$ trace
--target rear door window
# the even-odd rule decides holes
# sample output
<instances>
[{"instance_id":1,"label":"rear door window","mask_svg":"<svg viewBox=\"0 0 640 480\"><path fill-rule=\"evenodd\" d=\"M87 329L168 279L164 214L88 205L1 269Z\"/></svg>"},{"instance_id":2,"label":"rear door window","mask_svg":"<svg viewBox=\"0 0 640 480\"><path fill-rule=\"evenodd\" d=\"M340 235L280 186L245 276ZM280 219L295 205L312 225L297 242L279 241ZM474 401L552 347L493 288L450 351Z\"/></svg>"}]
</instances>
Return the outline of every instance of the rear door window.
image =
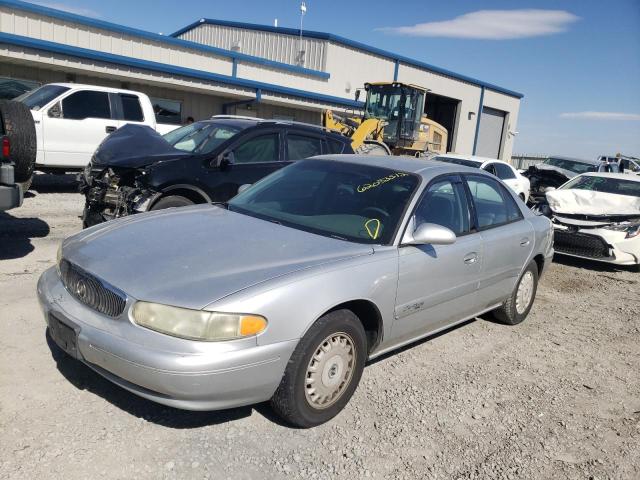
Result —
<instances>
[{"instance_id":1,"label":"rear door window","mask_svg":"<svg viewBox=\"0 0 640 480\"><path fill-rule=\"evenodd\" d=\"M321 138L317 137L306 136L298 134L288 134L286 138L287 154L287 159L291 161L303 159L322 154Z\"/></svg>"},{"instance_id":2,"label":"rear door window","mask_svg":"<svg viewBox=\"0 0 640 480\"><path fill-rule=\"evenodd\" d=\"M326 145L327 153L332 154L342 154L345 148L345 144L344 143L337 140L331 139L327 139L326 141Z\"/></svg>"},{"instance_id":3,"label":"rear door window","mask_svg":"<svg viewBox=\"0 0 640 480\"><path fill-rule=\"evenodd\" d=\"M88 118L111 119L111 111L108 93L104 92L92 91L87 90L74 93L62 100L62 104L63 118L67 119L82 120Z\"/></svg>"},{"instance_id":4,"label":"rear door window","mask_svg":"<svg viewBox=\"0 0 640 480\"><path fill-rule=\"evenodd\" d=\"M279 148L278 133L272 133L251 138L234 149L234 163L239 164L254 163L275 162L279 160Z\"/></svg>"},{"instance_id":5,"label":"rear door window","mask_svg":"<svg viewBox=\"0 0 640 480\"><path fill-rule=\"evenodd\" d=\"M144 116L140 101L138 96L129 94L119 94L122 103L123 115L123 119L127 121L131 121L140 122L144 121Z\"/></svg>"},{"instance_id":6,"label":"rear door window","mask_svg":"<svg viewBox=\"0 0 640 480\"><path fill-rule=\"evenodd\" d=\"M475 207L479 229L486 229L506 224L518 220L522 218L522 213L509 192L500 184L490 178L475 176L468 176L466 179Z\"/></svg>"}]
</instances>

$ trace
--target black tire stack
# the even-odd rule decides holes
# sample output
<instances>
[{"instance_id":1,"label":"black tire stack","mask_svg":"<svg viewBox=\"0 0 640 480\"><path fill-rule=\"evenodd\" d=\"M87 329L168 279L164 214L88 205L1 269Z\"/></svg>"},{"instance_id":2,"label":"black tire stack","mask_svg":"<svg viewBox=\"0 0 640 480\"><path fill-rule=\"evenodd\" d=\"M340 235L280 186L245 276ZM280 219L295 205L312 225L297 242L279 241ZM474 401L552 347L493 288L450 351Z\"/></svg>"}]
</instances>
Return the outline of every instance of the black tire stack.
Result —
<instances>
[{"instance_id":1,"label":"black tire stack","mask_svg":"<svg viewBox=\"0 0 640 480\"><path fill-rule=\"evenodd\" d=\"M15 181L21 185L23 192L27 191L31 184L35 163L37 148L37 144L35 126L32 114L27 106L19 102L7 100L0 100L0 119L3 123L4 133L9 139L10 145L10 158L14 164Z\"/></svg>"}]
</instances>

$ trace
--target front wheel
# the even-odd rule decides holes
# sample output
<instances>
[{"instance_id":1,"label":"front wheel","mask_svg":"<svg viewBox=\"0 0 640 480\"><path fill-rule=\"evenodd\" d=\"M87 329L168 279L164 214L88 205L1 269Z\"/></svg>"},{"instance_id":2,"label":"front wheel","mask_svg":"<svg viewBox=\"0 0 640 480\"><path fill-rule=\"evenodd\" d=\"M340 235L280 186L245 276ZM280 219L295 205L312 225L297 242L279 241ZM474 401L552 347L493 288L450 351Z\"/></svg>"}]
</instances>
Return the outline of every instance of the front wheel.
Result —
<instances>
[{"instance_id":1,"label":"front wheel","mask_svg":"<svg viewBox=\"0 0 640 480\"><path fill-rule=\"evenodd\" d=\"M313 427L326 422L335 416L345 407L358 385L365 365L367 344L365 332L357 316L349 310L336 310L321 317L302 338L288 362L284 375L278 388L271 399L271 405L275 412L291 425L303 428Z\"/></svg>"},{"instance_id":2,"label":"front wheel","mask_svg":"<svg viewBox=\"0 0 640 480\"><path fill-rule=\"evenodd\" d=\"M532 308L537 290L538 280L538 267L535 261L531 261L520 277L511 295L502 306L494 311L494 316L503 323L510 325L515 325L521 323L527 316Z\"/></svg>"},{"instance_id":3,"label":"front wheel","mask_svg":"<svg viewBox=\"0 0 640 480\"><path fill-rule=\"evenodd\" d=\"M177 195L171 195L162 198L154 204L151 209L152 211L164 209L169 208L178 207L189 206L194 204L194 202L187 198Z\"/></svg>"}]
</instances>

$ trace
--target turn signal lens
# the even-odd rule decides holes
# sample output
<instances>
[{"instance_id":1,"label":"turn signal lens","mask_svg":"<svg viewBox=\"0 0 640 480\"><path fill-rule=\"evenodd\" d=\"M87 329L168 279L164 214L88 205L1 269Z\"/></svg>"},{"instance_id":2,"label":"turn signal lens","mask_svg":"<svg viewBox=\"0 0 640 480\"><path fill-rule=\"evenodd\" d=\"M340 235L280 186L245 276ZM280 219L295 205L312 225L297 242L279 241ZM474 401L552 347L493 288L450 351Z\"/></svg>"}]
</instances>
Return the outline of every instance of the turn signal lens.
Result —
<instances>
[{"instance_id":1,"label":"turn signal lens","mask_svg":"<svg viewBox=\"0 0 640 480\"><path fill-rule=\"evenodd\" d=\"M248 315L241 318L240 329L240 336L248 336L255 335L263 331L266 327L267 323L265 318L257 316Z\"/></svg>"}]
</instances>

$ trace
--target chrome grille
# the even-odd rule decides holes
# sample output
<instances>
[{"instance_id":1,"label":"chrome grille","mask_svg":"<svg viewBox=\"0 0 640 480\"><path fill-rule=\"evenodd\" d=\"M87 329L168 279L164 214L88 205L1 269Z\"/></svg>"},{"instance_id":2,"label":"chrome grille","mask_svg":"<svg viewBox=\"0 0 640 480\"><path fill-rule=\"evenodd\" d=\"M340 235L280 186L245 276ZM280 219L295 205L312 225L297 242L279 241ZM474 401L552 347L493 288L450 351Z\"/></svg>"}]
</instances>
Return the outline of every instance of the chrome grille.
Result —
<instances>
[{"instance_id":1,"label":"chrome grille","mask_svg":"<svg viewBox=\"0 0 640 480\"><path fill-rule=\"evenodd\" d=\"M60 262L60 270L62 282L69 293L78 300L89 307L99 312L112 317L117 317L124 311L126 303L126 297L123 293L108 285L64 259Z\"/></svg>"}]
</instances>

